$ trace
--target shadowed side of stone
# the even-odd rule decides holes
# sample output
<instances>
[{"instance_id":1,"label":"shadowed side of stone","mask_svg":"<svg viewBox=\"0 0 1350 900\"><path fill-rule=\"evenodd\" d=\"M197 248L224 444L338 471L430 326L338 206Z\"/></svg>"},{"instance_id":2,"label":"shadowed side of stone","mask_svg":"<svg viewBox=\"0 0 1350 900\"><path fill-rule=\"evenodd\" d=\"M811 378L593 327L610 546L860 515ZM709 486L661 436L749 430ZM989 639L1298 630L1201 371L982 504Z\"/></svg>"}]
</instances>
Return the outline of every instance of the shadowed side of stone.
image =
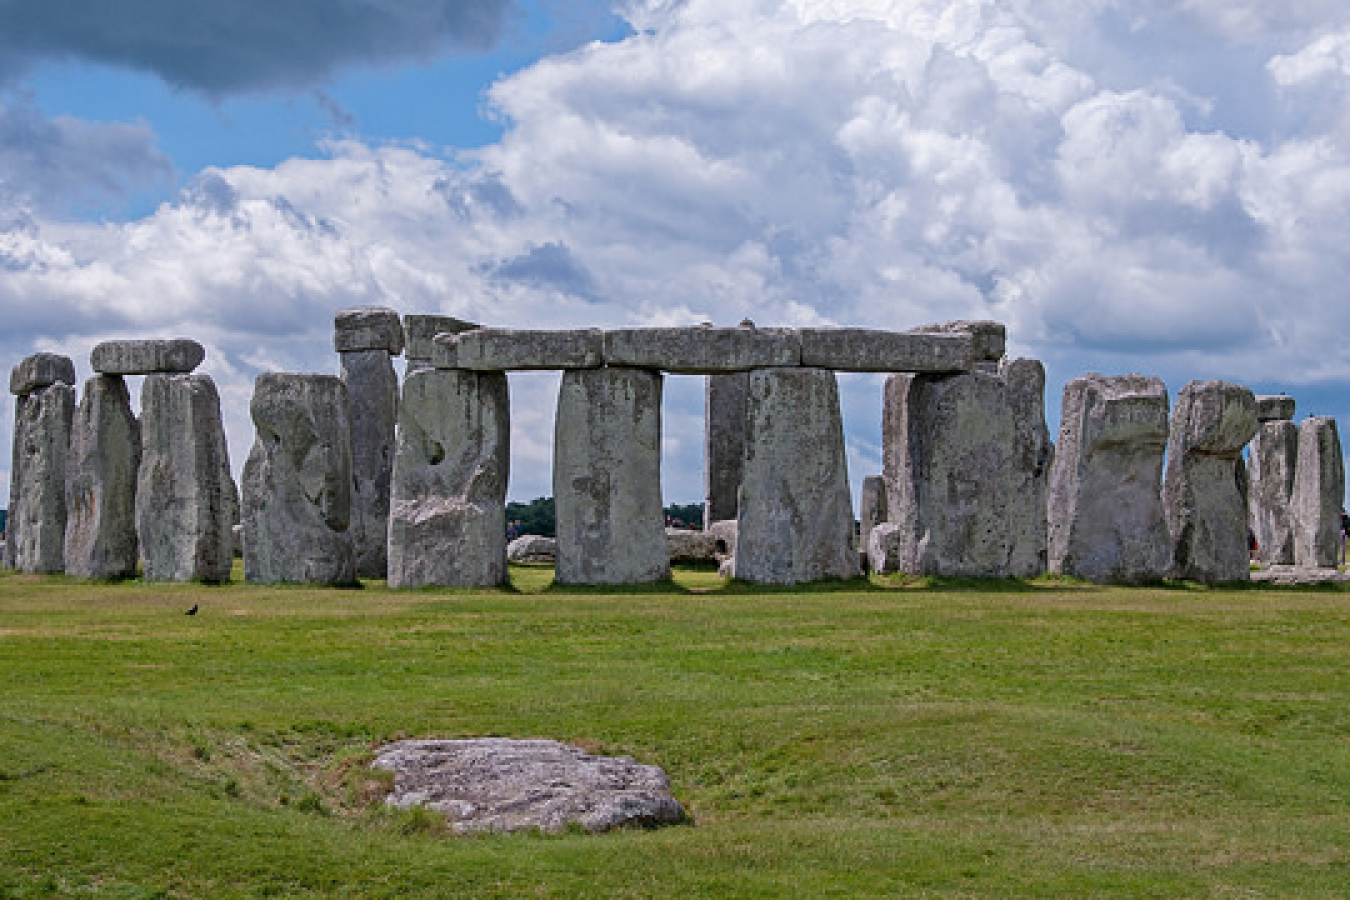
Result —
<instances>
[{"instance_id":1,"label":"shadowed side of stone","mask_svg":"<svg viewBox=\"0 0 1350 900\"><path fill-rule=\"evenodd\" d=\"M596 757L572 746L554 741L489 738L461 740L407 740L388 745L374 760L373 767L395 773L394 790L386 802L400 808L423 806L444 814L454 833L539 831L558 832L574 826L595 834L623 827L656 827L684 822L686 813L670 793L668 776L658 767L639 763L629 757Z\"/></svg>"}]
</instances>

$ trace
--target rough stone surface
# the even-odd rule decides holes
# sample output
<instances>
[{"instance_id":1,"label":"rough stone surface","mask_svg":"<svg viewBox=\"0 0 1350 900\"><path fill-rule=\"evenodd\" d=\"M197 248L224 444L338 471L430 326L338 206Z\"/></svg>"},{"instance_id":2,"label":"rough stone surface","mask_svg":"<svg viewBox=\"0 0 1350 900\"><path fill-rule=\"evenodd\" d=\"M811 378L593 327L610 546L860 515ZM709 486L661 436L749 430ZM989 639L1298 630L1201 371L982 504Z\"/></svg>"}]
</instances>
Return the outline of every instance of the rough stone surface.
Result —
<instances>
[{"instance_id":1,"label":"rough stone surface","mask_svg":"<svg viewBox=\"0 0 1350 900\"><path fill-rule=\"evenodd\" d=\"M344 585L356 582L355 555L350 533L352 481L351 432L346 384L336 377L316 374L264 373L256 379L250 410L257 436L243 470L242 503L245 578L252 582Z\"/></svg>"},{"instance_id":2,"label":"rough stone surface","mask_svg":"<svg viewBox=\"0 0 1350 900\"><path fill-rule=\"evenodd\" d=\"M135 577L138 560L135 520L135 495L141 452L140 426L132 410L128 388L123 378L117 375L96 375L86 381L71 433L66 486L67 522L64 549L66 574L82 579L115 579Z\"/></svg>"},{"instance_id":3,"label":"rough stone surface","mask_svg":"<svg viewBox=\"0 0 1350 900\"><path fill-rule=\"evenodd\" d=\"M646 368L686 374L709 374L744 371L761 367L799 365L801 358L800 339L796 332L786 329L757 329L752 325L733 328L716 328L711 326L627 329L604 332L604 360L607 365Z\"/></svg>"},{"instance_id":4,"label":"rough stone surface","mask_svg":"<svg viewBox=\"0 0 1350 900\"><path fill-rule=\"evenodd\" d=\"M142 388L141 414L142 454L136 493L136 527L145 578L151 581L228 581L232 564L231 476L218 392L210 376L201 373L183 374L148 374Z\"/></svg>"},{"instance_id":5,"label":"rough stone surface","mask_svg":"<svg viewBox=\"0 0 1350 900\"><path fill-rule=\"evenodd\" d=\"M735 519L744 463L747 394L749 382L748 372L707 376L705 403L705 489L704 522Z\"/></svg>"},{"instance_id":6,"label":"rough stone surface","mask_svg":"<svg viewBox=\"0 0 1350 900\"><path fill-rule=\"evenodd\" d=\"M834 372L813 368L772 368L753 371L749 380L745 467L740 495L734 577L753 583L784 584L855 578L860 574L837 384Z\"/></svg>"},{"instance_id":7,"label":"rough stone surface","mask_svg":"<svg viewBox=\"0 0 1350 900\"><path fill-rule=\"evenodd\" d=\"M430 362L435 354L434 340L438 334L458 334L479 328L478 324L452 317L435 315L406 315L403 321L405 342L404 355L406 359L425 362Z\"/></svg>"},{"instance_id":8,"label":"rough stone surface","mask_svg":"<svg viewBox=\"0 0 1350 900\"><path fill-rule=\"evenodd\" d=\"M1207 583L1246 581L1249 577L1249 557L1247 512L1235 478L1236 460L1257 430L1254 395L1246 387L1219 381L1194 381L1182 388L1171 416L1164 487L1164 507L1173 549L1173 576Z\"/></svg>"},{"instance_id":9,"label":"rough stone surface","mask_svg":"<svg viewBox=\"0 0 1350 900\"><path fill-rule=\"evenodd\" d=\"M9 496L8 501L4 548L0 561L5 569L12 570L16 568L16 553L18 544L15 538L18 526L18 513L21 491L22 454L21 450L23 436L21 426L24 420L25 395L15 395L15 412L12 430Z\"/></svg>"},{"instance_id":10,"label":"rough stone surface","mask_svg":"<svg viewBox=\"0 0 1350 900\"><path fill-rule=\"evenodd\" d=\"M432 364L439 368L491 371L591 368L603 365L604 333L597 329L535 331L534 330L485 329L442 335L435 341Z\"/></svg>"},{"instance_id":11,"label":"rough stone surface","mask_svg":"<svg viewBox=\"0 0 1350 900\"><path fill-rule=\"evenodd\" d=\"M668 776L658 767L640 764L630 757L595 757L575 747L553 741L488 738L467 740L408 740L389 745L380 752L371 766L395 773L394 790L386 802L401 809L422 805L445 815L454 833L538 831L559 832L575 826L593 834L623 827L653 827L684 822L685 812L670 793Z\"/></svg>"},{"instance_id":12,"label":"rough stone surface","mask_svg":"<svg viewBox=\"0 0 1350 900\"><path fill-rule=\"evenodd\" d=\"M1134 584L1166 578L1171 564L1171 546L1161 499L1161 484L1168 430L1169 400L1162 380L1140 376L1106 377L1093 373L1070 382L1064 389L1061 424L1050 480L1048 508L1048 562L1050 571L1100 583Z\"/></svg>"},{"instance_id":13,"label":"rough stone surface","mask_svg":"<svg viewBox=\"0 0 1350 900\"><path fill-rule=\"evenodd\" d=\"M397 312L389 308L370 306L342 309L334 315L334 350L339 353L371 351L383 351L394 356L402 353L404 345L404 332L402 322Z\"/></svg>"},{"instance_id":14,"label":"rough stone surface","mask_svg":"<svg viewBox=\"0 0 1350 900\"><path fill-rule=\"evenodd\" d=\"M399 385L390 355L384 349L345 352L340 355L342 378L348 389L351 416L353 471L352 520L351 533L356 551L358 576L381 580L387 576L388 521L395 449Z\"/></svg>"},{"instance_id":15,"label":"rough stone surface","mask_svg":"<svg viewBox=\"0 0 1350 900\"><path fill-rule=\"evenodd\" d=\"M68 384L57 382L21 397L15 424L15 456L11 467L17 475L18 497L8 510L8 545L13 544L13 568L31 573L61 573L64 569L64 550L67 510L65 497L68 453L75 402L75 389Z\"/></svg>"},{"instance_id":16,"label":"rough stone surface","mask_svg":"<svg viewBox=\"0 0 1350 900\"><path fill-rule=\"evenodd\" d=\"M976 361L997 362L1004 357L1006 349L1006 326L996 321L983 320L977 321L960 320L928 325L913 329L910 333L923 334L965 334L971 336L974 342L973 355Z\"/></svg>"},{"instance_id":17,"label":"rough stone surface","mask_svg":"<svg viewBox=\"0 0 1350 900\"><path fill-rule=\"evenodd\" d=\"M11 370L10 383L10 393L19 396L23 396L57 383L61 383L73 386L76 382L73 361L68 357L56 354L43 352L32 355L23 360Z\"/></svg>"},{"instance_id":18,"label":"rough stone surface","mask_svg":"<svg viewBox=\"0 0 1350 900\"><path fill-rule=\"evenodd\" d=\"M1334 567L1326 568L1277 565L1252 571L1249 578L1253 582L1281 586L1309 586L1350 583L1350 571L1343 572Z\"/></svg>"},{"instance_id":19,"label":"rough stone surface","mask_svg":"<svg viewBox=\"0 0 1350 900\"><path fill-rule=\"evenodd\" d=\"M865 546L868 566L871 571L879 573L891 573L901 571L904 557L906 530L903 526L890 522L880 522L864 533Z\"/></svg>"},{"instance_id":20,"label":"rough stone surface","mask_svg":"<svg viewBox=\"0 0 1350 900\"><path fill-rule=\"evenodd\" d=\"M1038 361L1020 359L1002 362L996 374L974 372L953 376L896 375L887 380L883 413L883 456L889 521L902 526L899 551L887 569L919 575L977 578L1031 578L1047 571L1046 499L1052 452L1044 417L1044 369Z\"/></svg>"},{"instance_id":21,"label":"rough stone surface","mask_svg":"<svg viewBox=\"0 0 1350 900\"><path fill-rule=\"evenodd\" d=\"M975 340L970 334L962 332L937 334L896 332L851 328L813 328L799 330L801 345L801 365L839 371L856 371L950 373L968 371L975 361Z\"/></svg>"},{"instance_id":22,"label":"rough stone surface","mask_svg":"<svg viewBox=\"0 0 1350 900\"><path fill-rule=\"evenodd\" d=\"M521 535L507 544L507 557L510 562L521 564L544 565L552 566L556 563L557 543L554 538L537 535Z\"/></svg>"},{"instance_id":23,"label":"rough stone surface","mask_svg":"<svg viewBox=\"0 0 1350 900\"><path fill-rule=\"evenodd\" d=\"M1262 423L1279 420L1292 420L1295 413L1295 398L1284 395L1257 395L1255 399L1256 403L1256 413L1258 421Z\"/></svg>"},{"instance_id":24,"label":"rough stone surface","mask_svg":"<svg viewBox=\"0 0 1350 900\"><path fill-rule=\"evenodd\" d=\"M1298 428L1293 422L1282 418L1268 418L1261 423L1249 446L1249 511L1251 527L1257 542L1257 560L1267 566L1294 564L1294 528L1292 502L1298 453Z\"/></svg>"},{"instance_id":25,"label":"rough stone surface","mask_svg":"<svg viewBox=\"0 0 1350 900\"><path fill-rule=\"evenodd\" d=\"M673 528L666 528L667 544L671 563L692 564L709 564L718 562L715 537L711 533L704 531Z\"/></svg>"},{"instance_id":26,"label":"rough stone surface","mask_svg":"<svg viewBox=\"0 0 1350 900\"><path fill-rule=\"evenodd\" d=\"M152 340L120 340L103 342L94 347L90 355L91 366L97 373L119 375L159 373L188 373L194 371L204 359L205 351L201 344L189 339Z\"/></svg>"},{"instance_id":27,"label":"rough stone surface","mask_svg":"<svg viewBox=\"0 0 1350 900\"><path fill-rule=\"evenodd\" d=\"M860 509L859 520L859 546L865 551L868 546L869 536L873 528L887 520L885 477L879 476L868 476L863 479L859 504Z\"/></svg>"},{"instance_id":28,"label":"rough stone surface","mask_svg":"<svg viewBox=\"0 0 1350 900\"><path fill-rule=\"evenodd\" d=\"M714 539L714 551L717 561L725 567L723 574L729 575L734 567L734 561L738 530L738 522L734 519L709 522L706 529L707 533Z\"/></svg>"},{"instance_id":29,"label":"rough stone surface","mask_svg":"<svg viewBox=\"0 0 1350 900\"><path fill-rule=\"evenodd\" d=\"M652 371L628 368L570 369L562 377L556 414L553 481L558 547L556 582L563 584L624 584L663 581L670 575L660 483L662 375Z\"/></svg>"},{"instance_id":30,"label":"rough stone surface","mask_svg":"<svg viewBox=\"0 0 1350 900\"><path fill-rule=\"evenodd\" d=\"M1343 455L1334 418L1314 416L1306 419L1298 425L1298 456L1291 504L1294 523L1294 549L1295 565L1302 567L1335 567L1340 561L1343 540L1340 514L1344 499L1345 483Z\"/></svg>"},{"instance_id":31,"label":"rough stone surface","mask_svg":"<svg viewBox=\"0 0 1350 900\"><path fill-rule=\"evenodd\" d=\"M506 581L505 505L509 466L509 398L505 374L433 369L424 369L407 376L399 411L398 439L394 465L390 513L388 581L392 587L414 587L426 585L491 586Z\"/></svg>"}]
</instances>

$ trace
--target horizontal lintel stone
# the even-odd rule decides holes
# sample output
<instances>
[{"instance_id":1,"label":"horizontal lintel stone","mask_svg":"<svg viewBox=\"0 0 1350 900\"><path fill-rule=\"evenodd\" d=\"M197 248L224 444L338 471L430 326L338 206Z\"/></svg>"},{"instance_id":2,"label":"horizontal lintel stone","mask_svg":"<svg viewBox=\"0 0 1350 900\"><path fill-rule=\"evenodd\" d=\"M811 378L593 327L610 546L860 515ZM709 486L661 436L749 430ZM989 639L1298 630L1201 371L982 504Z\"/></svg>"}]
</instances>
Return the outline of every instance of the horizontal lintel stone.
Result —
<instances>
[{"instance_id":1,"label":"horizontal lintel stone","mask_svg":"<svg viewBox=\"0 0 1350 900\"><path fill-rule=\"evenodd\" d=\"M10 393L17 395L24 396L56 383L75 385L75 374L73 361L68 357L52 353L41 352L25 358L11 370L10 383Z\"/></svg>"},{"instance_id":2,"label":"horizontal lintel stone","mask_svg":"<svg viewBox=\"0 0 1350 900\"><path fill-rule=\"evenodd\" d=\"M721 328L698 326L692 327L642 328L607 331L604 336L604 360L607 365L656 369L685 374L713 374L767 367L799 366L801 362L801 344L796 332L790 329L758 329L751 327Z\"/></svg>"},{"instance_id":3,"label":"horizontal lintel stone","mask_svg":"<svg viewBox=\"0 0 1350 900\"><path fill-rule=\"evenodd\" d=\"M969 371L975 363L975 338L968 332L935 334L898 332L853 328L808 328L799 330L802 348L801 365L842 371L908 372L937 374Z\"/></svg>"},{"instance_id":4,"label":"horizontal lintel stone","mask_svg":"<svg viewBox=\"0 0 1350 900\"><path fill-rule=\"evenodd\" d=\"M366 306L340 310L335 314L334 349L338 353L374 350L385 350L394 355L402 354L404 343L404 329L399 315L396 311L384 307Z\"/></svg>"},{"instance_id":5,"label":"horizontal lintel stone","mask_svg":"<svg viewBox=\"0 0 1350 900\"><path fill-rule=\"evenodd\" d=\"M603 365L604 333L598 329L564 330L520 330L484 328L458 334L444 333L435 339L431 362L436 368L488 371L597 368Z\"/></svg>"},{"instance_id":6,"label":"horizontal lintel stone","mask_svg":"<svg viewBox=\"0 0 1350 900\"><path fill-rule=\"evenodd\" d=\"M434 358L434 340L438 334L458 334L481 328L479 324L448 316L434 315L406 315L403 320L403 327L405 340L404 355L406 359L428 361Z\"/></svg>"},{"instance_id":7,"label":"horizontal lintel stone","mask_svg":"<svg viewBox=\"0 0 1350 900\"><path fill-rule=\"evenodd\" d=\"M927 325L910 331L915 334L968 334L974 339L974 360L979 361L1000 361L1006 353L1006 326L1002 323L990 320L958 320Z\"/></svg>"},{"instance_id":8,"label":"horizontal lintel stone","mask_svg":"<svg viewBox=\"0 0 1350 900\"><path fill-rule=\"evenodd\" d=\"M92 369L102 374L129 375L159 373L191 373L200 365L205 356L205 350L198 342L188 339L117 340L102 342L94 347L90 356Z\"/></svg>"},{"instance_id":9,"label":"horizontal lintel stone","mask_svg":"<svg viewBox=\"0 0 1350 900\"><path fill-rule=\"evenodd\" d=\"M1286 420L1292 420L1295 413L1295 398L1284 395L1257 395L1256 400L1256 414L1259 422Z\"/></svg>"}]
</instances>

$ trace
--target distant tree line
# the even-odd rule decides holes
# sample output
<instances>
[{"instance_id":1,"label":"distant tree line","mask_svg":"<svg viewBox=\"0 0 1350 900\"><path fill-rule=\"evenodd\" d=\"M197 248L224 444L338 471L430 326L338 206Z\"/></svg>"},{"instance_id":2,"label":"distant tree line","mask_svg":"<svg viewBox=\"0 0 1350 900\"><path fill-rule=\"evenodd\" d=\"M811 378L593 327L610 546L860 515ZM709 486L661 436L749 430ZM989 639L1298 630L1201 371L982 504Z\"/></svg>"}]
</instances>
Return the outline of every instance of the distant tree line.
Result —
<instances>
[{"instance_id":1,"label":"distant tree line","mask_svg":"<svg viewBox=\"0 0 1350 900\"><path fill-rule=\"evenodd\" d=\"M527 503L511 502L506 505L506 516L508 533L511 537L527 534L554 537L556 533L556 517L553 497L539 497ZM703 528L703 508L701 504L673 504L665 508L666 524L676 527L699 529Z\"/></svg>"}]
</instances>

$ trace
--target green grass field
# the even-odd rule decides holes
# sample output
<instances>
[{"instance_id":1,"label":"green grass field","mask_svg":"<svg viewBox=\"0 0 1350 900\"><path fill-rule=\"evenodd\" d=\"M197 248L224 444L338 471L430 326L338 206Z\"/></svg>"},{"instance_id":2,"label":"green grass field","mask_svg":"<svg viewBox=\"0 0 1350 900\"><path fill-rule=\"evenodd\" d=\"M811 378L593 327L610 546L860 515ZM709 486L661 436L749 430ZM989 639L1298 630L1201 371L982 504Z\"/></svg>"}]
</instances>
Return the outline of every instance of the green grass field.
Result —
<instances>
[{"instance_id":1,"label":"green grass field","mask_svg":"<svg viewBox=\"0 0 1350 900\"><path fill-rule=\"evenodd\" d=\"M100 585L0 573L0 897L923 897L1344 897L1350 895L1350 592L1298 590L1104 589L1066 583L903 586L861 583L818 590L724 589L711 573L680 573L674 586L602 593L547 588L548 571L516 570L514 591L464 593L138 584ZM401 736L553 737L663 765L694 824L652 832L456 838L430 815L387 812L365 764L378 744Z\"/></svg>"}]
</instances>

